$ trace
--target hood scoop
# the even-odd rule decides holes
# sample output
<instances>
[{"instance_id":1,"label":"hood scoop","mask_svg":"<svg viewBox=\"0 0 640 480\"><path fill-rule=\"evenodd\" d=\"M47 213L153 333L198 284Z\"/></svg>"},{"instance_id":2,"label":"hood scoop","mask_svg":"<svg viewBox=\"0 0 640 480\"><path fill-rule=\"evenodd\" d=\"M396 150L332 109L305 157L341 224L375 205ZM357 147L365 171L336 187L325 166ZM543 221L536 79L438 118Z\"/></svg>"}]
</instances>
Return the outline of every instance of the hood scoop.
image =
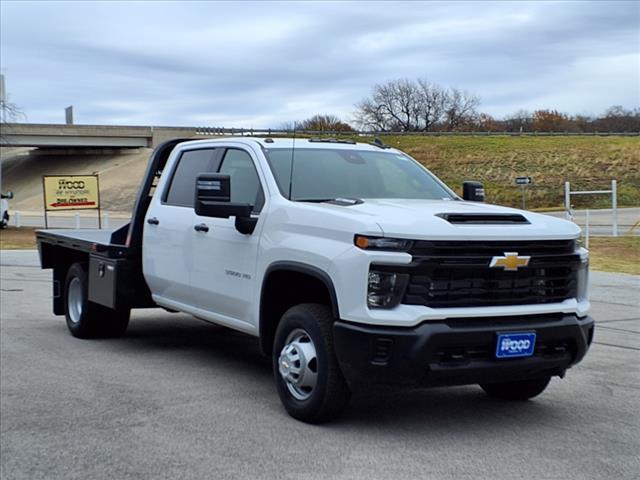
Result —
<instances>
[{"instance_id":1,"label":"hood scoop","mask_svg":"<svg viewBox=\"0 0 640 480\"><path fill-rule=\"evenodd\" d=\"M531 224L522 214L502 213L440 213L435 215L445 220L452 224L463 225L482 225Z\"/></svg>"}]
</instances>

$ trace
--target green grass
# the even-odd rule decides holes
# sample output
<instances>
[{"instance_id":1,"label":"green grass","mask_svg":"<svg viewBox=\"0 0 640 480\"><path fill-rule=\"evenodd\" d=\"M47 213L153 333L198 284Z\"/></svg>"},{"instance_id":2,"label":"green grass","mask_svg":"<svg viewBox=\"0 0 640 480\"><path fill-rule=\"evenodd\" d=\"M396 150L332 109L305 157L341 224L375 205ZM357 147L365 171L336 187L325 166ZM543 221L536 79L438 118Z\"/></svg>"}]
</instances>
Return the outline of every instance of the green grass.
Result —
<instances>
[{"instance_id":1,"label":"green grass","mask_svg":"<svg viewBox=\"0 0 640 480\"><path fill-rule=\"evenodd\" d=\"M618 206L640 206L640 137L615 137L579 136L541 137L527 136L517 137L499 136L429 137L413 136L381 136L384 142L408 153L426 166L456 191L461 192L462 181L475 180L484 182L488 202L517 207L521 207L522 191L513 184L516 176L532 176L534 184L527 188L526 208L562 208L564 181L571 181L572 190L594 189L603 190L609 189L611 180L618 180ZM573 196L572 202L576 208L610 208L610 196L600 195L596 196ZM361 137L352 137L358 141L370 141Z\"/></svg>"},{"instance_id":2,"label":"green grass","mask_svg":"<svg viewBox=\"0 0 640 480\"><path fill-rule=\"evenodd\" d=\"M591 237L589 246L590 262L590 268L594 270L617 272L640 275L640 237L634 236L612 237Z\"/></svg>"},{"instance_id":3,"label":"green grass","mask_svg":"<svg viewBox=\"0 0 640 480\"><path fill-rule=\"evenodd\" d=\"M0 230L0 250L23 249L32 249L36 248L35 232L36 228L24 227L19 228L13 227L8 227Z\"/></svg>"}]
</instances>

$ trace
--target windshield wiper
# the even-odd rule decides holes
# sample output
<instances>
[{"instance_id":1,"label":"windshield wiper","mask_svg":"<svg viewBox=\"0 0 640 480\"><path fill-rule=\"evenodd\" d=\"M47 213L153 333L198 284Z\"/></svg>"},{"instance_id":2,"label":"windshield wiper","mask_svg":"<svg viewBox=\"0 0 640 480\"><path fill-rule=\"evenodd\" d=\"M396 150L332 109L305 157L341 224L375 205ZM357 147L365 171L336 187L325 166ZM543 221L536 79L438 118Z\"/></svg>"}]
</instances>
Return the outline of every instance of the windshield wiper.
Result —
<instances>
[{"instance_id":1,"label":"windshield wiper","mask_svg":"<svg viewBox=\"0 0 640 480\"><path fill-rule=\"evenodd\" d=\"M295 201L301 202L320 203L329 203L342 206L348 206L360 204L364 203L362 199L351 197L335 197L337 198L323 199L296 199Z\"/></svg>"}]
</instances>

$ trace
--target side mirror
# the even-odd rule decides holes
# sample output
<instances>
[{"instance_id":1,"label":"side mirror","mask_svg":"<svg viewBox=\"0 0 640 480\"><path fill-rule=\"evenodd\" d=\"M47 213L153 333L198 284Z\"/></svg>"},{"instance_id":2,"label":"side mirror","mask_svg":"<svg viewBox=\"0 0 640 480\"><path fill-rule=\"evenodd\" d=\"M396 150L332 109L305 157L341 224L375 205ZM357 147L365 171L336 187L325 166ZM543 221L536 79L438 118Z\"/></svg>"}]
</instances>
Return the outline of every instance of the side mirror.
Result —
<instances>
[{"instance_id":1,"label":"side mirror","mask_svg":"<svg viewBox=\"0 0 640 480\"><path fill-rule=\"evenodd\" d=\"M463 199L467 201L484 202L485 200L485 191L482 183L473 181L467 181L463 183Z\"/></svg>"},{"instance_id":2,"label":"side mirror","mask_svg":"<svg viewBox=\"0 0 640 480\"><path fill-rule=\"evenodd\" d=\"M252 234L258 219L251 218L252 205L248 204L234 203L230 202L231 196L230 176L222 174L201 173L196 178L194 210L197 215L206 217L223 218L236 217L235 224L236 229L241 233L246 234Z\"/></svg>"},{"instance_id":3,"label":"side mirror","mask_svg":"<svg viewBox=\"0 0 640 480\"><path fill-rule=\"evenodd\" d=\"M12 191L10 191L5 194L1 194L1 198L4 199L10 199L14 198L14 195Z\"/></svg>"}]
</instances>

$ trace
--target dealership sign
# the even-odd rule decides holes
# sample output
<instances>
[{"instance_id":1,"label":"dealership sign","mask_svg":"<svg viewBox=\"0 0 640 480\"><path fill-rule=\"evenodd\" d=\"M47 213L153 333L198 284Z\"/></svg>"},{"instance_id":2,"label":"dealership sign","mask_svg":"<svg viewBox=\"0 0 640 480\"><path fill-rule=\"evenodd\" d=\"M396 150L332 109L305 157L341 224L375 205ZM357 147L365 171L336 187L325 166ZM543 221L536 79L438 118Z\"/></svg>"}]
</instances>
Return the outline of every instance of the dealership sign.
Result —
<instances>
[{"instance_id":1,"label":"dealership sign","mask_svg":"<svg viewBox=\"0 0 640 480\"><path fill-rule=\"evenodd\" d=\"M98 175L70 175L66 176L43 176L44 202L45 211L73 210L86 209L100 209L100 200L98 180Z\"/></svg>"}]
</instances>

